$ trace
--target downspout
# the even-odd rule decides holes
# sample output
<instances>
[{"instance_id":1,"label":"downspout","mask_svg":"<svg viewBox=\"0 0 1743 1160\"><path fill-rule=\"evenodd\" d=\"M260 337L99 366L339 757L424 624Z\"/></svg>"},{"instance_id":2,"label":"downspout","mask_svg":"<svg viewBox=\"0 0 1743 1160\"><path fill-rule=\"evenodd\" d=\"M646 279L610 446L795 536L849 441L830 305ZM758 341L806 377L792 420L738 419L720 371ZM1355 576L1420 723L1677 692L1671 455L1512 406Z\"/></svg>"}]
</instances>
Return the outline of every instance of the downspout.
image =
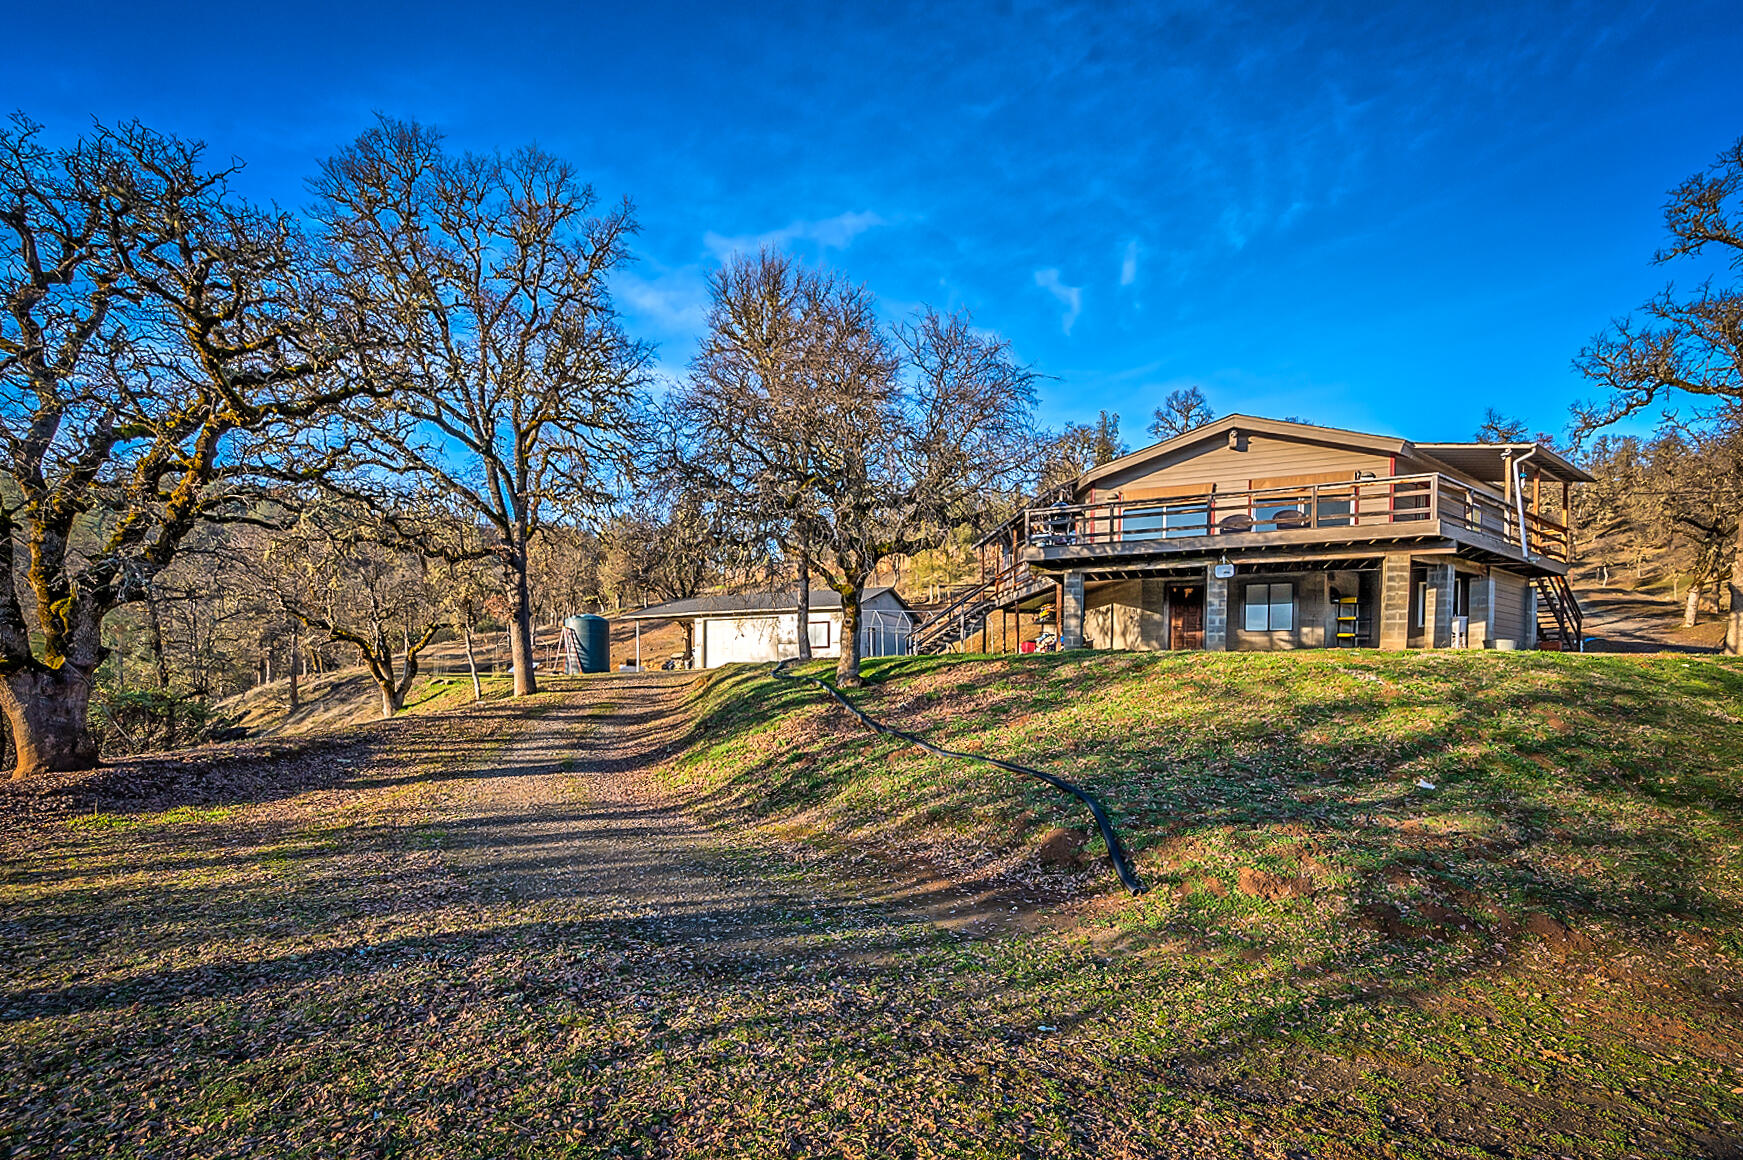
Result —
<instances>
[{"instance_id":1,"label":"downspout","mask_svg":"<svg viewBox=\"0 0 1743 1160\"><path fill-rule=\"evenodd\" d=\"M1530 555L1523 499L1523 487L1519 468L1540 449L1534 443L1530 449L1519 455L1510 454L1509 479L1512 488L1519 525L1520 540L1522 551L1528 559Z\"/></svg>"}]
</instances>

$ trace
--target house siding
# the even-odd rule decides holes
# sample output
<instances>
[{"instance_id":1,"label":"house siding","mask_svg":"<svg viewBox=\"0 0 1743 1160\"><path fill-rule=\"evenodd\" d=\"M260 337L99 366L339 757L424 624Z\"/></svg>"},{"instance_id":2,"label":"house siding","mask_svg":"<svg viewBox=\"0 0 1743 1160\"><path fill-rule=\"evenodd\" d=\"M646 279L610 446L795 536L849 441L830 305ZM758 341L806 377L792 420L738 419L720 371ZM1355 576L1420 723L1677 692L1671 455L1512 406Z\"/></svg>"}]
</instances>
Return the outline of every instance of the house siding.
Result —
<instances>
[{"instance_id":1,"label":"house siding","mask_svg":"<svg viewBox=\"0 0 1743 1160\"><path fill-rule=\"evenodd\" d=\"M1110 493L1126 488L1193 485L1207 492L1214 485L1218 491L1246 490L1253 481L1281 477L1337 473L1351 480L1359 470L1387 476L1392 470L1392 457L1359 450L1255 434L1241 437L1245 451L1230 448L1225 437L1180 449L1167 457L1142 464L1096 482L1091 495L1080 497L1086 501L1109 497Z\"/></svg>"},{"instance_id":2,"label":"house siding","mask_svg":"<svg viewBox=\"0 0 1743 1160\"><path fill-rule=\"evenodd\" d=\"M1494 583L1493 598L1493 630L1491 639L1512 639L1522 648L1530 647L1530 627L1527 620L1530 607L1530 584L1526 577L1498 568L1491 571Z\"/></svg>"}]
</instances>

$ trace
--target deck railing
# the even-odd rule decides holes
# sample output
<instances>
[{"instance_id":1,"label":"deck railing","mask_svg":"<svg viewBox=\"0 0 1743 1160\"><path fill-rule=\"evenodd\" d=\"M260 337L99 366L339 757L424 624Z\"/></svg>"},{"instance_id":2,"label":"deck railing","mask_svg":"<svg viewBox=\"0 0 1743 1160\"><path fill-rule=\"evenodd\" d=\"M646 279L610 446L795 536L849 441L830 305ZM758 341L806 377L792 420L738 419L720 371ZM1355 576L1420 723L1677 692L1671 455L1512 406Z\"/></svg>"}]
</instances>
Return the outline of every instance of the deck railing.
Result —
<instances>
[{"instance_id":1,"label":"deck railing","mask_svg":"<svg viewBox=\"0 0 1743 1160\"><path fill-rule=\"evenodd\" d=\"M1138 499L1117 499L1095 503L1027 509L1021 521L1023 539L1029 546L1099 545L1346 528L1358 539L1360 528L1435 521L1520 547L1527 554L1567 562L1569 539L1565 526L1528 509L1522 509L1491 493L1437 473L1378 478L1367 480Z\"/></svg>"}]
</instances>

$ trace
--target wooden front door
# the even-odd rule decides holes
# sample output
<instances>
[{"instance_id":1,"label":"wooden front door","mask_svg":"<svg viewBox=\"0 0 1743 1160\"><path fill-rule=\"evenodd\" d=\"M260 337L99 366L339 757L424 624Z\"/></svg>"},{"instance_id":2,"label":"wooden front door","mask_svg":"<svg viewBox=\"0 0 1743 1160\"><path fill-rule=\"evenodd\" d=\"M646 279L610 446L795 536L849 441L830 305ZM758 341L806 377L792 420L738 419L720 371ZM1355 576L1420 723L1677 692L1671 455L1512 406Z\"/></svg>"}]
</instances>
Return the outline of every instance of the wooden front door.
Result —
<instances>
[{"instance_id":1,"label":"wooden front door","mask_svg":"<svg viewBox=\"0 0 1743 1160\"><path fill-rule=\"evenodd\" d=\"M1173 649L1202 649L1204 645L1204 589L1202 585L1170 585L1167 590L1169 613L1169 646Z\"/></svg>"}]
</instances>

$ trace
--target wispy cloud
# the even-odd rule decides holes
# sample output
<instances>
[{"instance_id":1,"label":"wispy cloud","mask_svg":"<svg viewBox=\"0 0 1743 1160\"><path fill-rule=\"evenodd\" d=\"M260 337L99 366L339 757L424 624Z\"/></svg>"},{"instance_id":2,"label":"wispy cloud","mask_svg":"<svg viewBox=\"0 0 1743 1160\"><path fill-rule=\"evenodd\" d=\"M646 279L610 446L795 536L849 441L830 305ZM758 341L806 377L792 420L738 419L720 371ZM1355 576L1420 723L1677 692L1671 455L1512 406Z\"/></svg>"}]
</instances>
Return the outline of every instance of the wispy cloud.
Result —
<instances>
[{"instance_id":1,"label":"wispy cloud","mask_svg":"<svg viewBox=\"0 0 1743 1160\"><path fill-rule=\"evenodd\" d=\"M1121 265L1119 283L1122 287L1131 285L1136 281L1138 266L1139 247L1137 240L1128 240Z\"/></svg>"},{"instance_id":2,"label":"wispy cloud","mask_svg":"<svg viewBox=\"0 0 1743 1160\"><path fill-rule=\"evenodd\" d=\"M873 211L847 211L829 218L817 220L797 220L782 228L757 234L727 236L710 230L704 237L705 248L718 259L724 259L735 253L752 252L765 246L777 249L786 248L796 242L810 243L820 250L845 249L862 233L886 224L885 219Z\"/></svg>"},{"instance_id":3,"label":"wispy cloud","mask_svg":"<svg viewBox=\"0 0 1743 1160\"><path fill-rule=\"evenodd\" d=\"M1034 274L1035 284L1051 293L1065 308L1061 320L1062 330L1068 337L1081 311L1082 288L1066 285L1062 280L1058 268L1037 269Z\"/></svg>"},{"instance_id":4,"label":"wispy cloud","mask_svg":"<svg viewBox=\"0 0 1743 1160\"><path fill-rule=\"evenodd\" d=\"M668 336L685 335L700 332L705 323L708 304L707 285L700 271L692 265L645 276L633 269L622 271L615 275L612 284L615 295L627 314Z\"/></svg>"}]
</instances>

